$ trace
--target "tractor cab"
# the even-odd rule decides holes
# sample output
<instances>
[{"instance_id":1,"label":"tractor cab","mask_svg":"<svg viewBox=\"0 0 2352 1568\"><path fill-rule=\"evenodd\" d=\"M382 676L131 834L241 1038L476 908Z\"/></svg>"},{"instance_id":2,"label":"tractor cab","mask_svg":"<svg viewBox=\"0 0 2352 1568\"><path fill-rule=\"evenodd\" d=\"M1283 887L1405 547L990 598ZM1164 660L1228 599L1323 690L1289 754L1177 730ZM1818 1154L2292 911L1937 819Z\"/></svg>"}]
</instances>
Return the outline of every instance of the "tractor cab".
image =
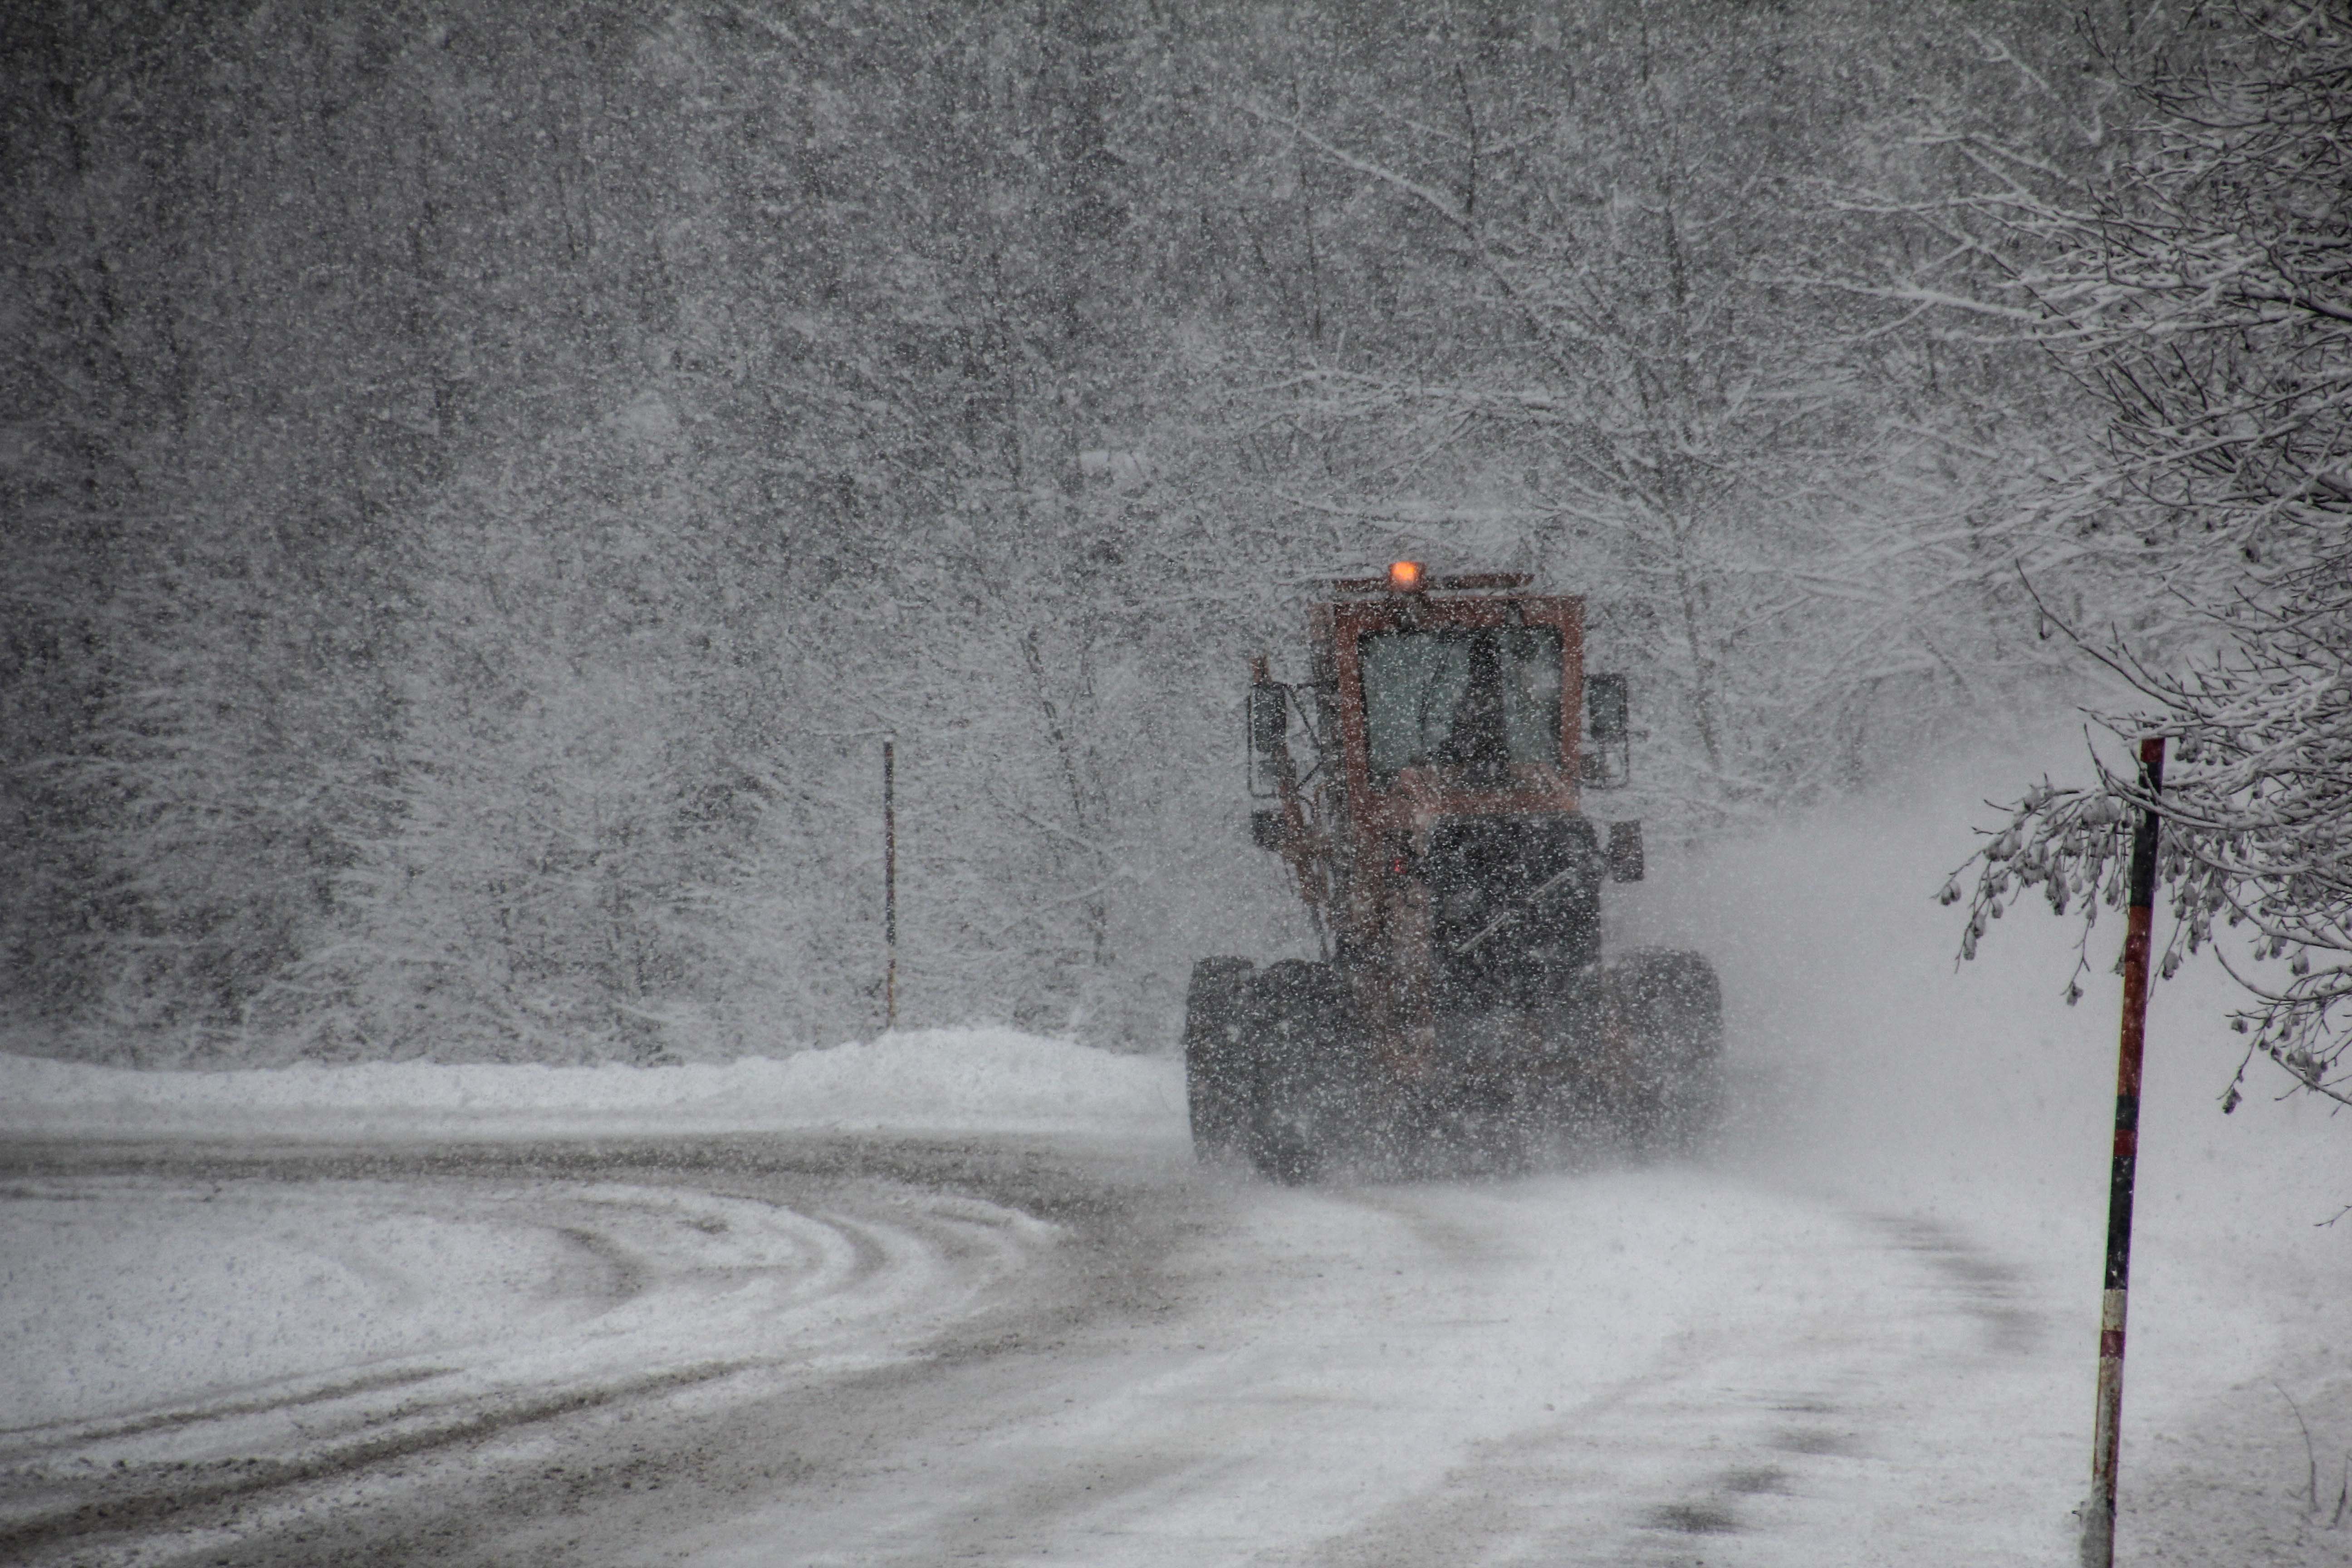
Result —
<instances>
[{"instance_id":1,"label":"tractor cab","mask_svg":"<svg viewBox=\"0 0 2352 1568\"><path fill-rule=\"evenodd\" d=\"M1444 823L1476 818L1537 818L1580 816L1580 790L1622 787L1630 774L1630 730L1624 678L1584 671L1581 598L1528 594L1524 574L1432 577L1410 561L1376 578L1341 580L1309 613L1311 680L1302 689L1274 682L1263 658L1254 661L1248 729L1253 794L1276 802L1255 814L1255 841L1286 855L1310 905L1329 908L1364 851L1410 860L1423 855ZM1638 823L1613 823L1607 865L1620 881L1642 875Z\"/></svg>"}]
</instances>

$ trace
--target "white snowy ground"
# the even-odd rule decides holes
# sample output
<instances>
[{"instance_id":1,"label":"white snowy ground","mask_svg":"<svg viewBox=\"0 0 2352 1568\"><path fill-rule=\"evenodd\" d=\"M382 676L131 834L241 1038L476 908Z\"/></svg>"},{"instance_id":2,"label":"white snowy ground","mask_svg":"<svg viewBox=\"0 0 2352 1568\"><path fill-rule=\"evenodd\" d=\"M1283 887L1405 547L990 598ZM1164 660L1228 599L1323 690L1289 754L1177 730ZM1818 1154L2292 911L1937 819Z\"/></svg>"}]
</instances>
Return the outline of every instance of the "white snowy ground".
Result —
<instances>
[{"instance_id":1,"label":"white snowy ground","mask_svg":"<svg viewBox=\"0 0 2352 1568\"><path fill-rule=\"evenodd\" d=\"M959 1360L953 1401L864 1412L857 1456L819 1488L782 1489L598 1542L607 1559L709 1563L1447 1563L1527 1561L1810 1564L2067 1563L2086 1466L2113 1052L2114 981L2066 1011L2062 933L2047 917L2012 915L1979 965L1951 973L1952 921L1927 900L1940 870L1906 815L1786 837L1710 864L1706 888L1670 858L1621 915L1629 940L1668 935L1715 954L1732 1001L1738 1115L1714 1159L1688 1168L1592 1168L1530 1180L1287 1191L1187 1173L1177 1066L991 1030L944 1031L731 1067L565 1069L394 1066L167 1077L0 1058L0 1134L40 1139L259 1137L354 1143L816 1130L982 1139L1162 1162L1168 1203L1208 1216L1167 1248L1165 1307L1055 1332L1050 1351ZM384 1181L121 1174L24 1178L0 1205L0 1453L11 1518L37 1518L76 1466L287 1463L525 1403L676 1383L681 1399L775 1398L846 1369L919 1362L941 1330L1044 1278L1069 1234L1008 1207L914 1184L845 1183L779 1204L677 1183L437 1181L407 1166ZM2158 992L2151 1041L2126 1400L2123 1548L2132 1563L2316 1563L2352 1561L2352 1520L2329 1527L2352 1447L2352 1125L2258 1092L2229 1119L2212 1105L2231 1068L2215 979L2194 974ZM528 1427L467 1460L536 1465L551 1451ZM210 1538L89 1552L72 1561L163 1560Z\"/></svg>"}]
</instances>

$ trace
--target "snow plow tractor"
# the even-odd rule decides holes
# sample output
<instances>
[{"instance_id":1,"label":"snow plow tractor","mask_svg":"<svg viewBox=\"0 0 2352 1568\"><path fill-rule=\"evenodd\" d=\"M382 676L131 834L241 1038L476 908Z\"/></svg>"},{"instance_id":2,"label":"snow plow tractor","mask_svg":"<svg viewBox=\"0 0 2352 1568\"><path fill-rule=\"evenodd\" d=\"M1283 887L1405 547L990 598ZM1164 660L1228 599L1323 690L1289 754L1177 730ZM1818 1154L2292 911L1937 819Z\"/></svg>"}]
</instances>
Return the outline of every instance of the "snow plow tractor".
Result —
<instances>
[{"instance_id":1,"label":"snow plow tractor","mask_svg":"<svg viewBox=\"0 0 2352 1568\"><path fill-rule=\"evenodd\" d=\"M1603 958L1601 885L1641 879L1644 865L1639 822L1596 823L1582 813L1581 793L1628 782L1632 737L1624 678L1584 671L1581 599L1530 593L1520 574L1433 577L1404 561L1382 577L1340 581L1308 610L1309 679L1295 687L1274 680L1264 655L1254 659L1245 710L1254 841L1280 857L1324 943L1322 961L1208 958L1196 963L1187 990L1184 1046L1192 1136L1201 1159L1245 1162L1273 1179L1298 1183L1338 1169L1401 1173L1524 1167L1575 1139L1603 1132L1641 1152L1686 1150L1709 1126L1717 1095L1722 1002L1713 968L1697 953L1647 949Z\"/></svg>"}]
</instances>

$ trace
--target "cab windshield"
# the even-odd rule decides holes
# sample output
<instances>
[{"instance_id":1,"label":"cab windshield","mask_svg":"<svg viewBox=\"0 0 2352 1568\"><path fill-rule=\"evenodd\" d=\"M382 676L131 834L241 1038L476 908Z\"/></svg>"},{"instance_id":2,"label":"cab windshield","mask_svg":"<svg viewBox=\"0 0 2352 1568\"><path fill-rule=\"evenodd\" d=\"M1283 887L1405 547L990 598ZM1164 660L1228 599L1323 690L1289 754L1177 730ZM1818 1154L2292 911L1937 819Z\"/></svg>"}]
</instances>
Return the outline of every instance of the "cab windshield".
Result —
<instances>
[{"instance_id":1,"label":"cab windshield","mask_svg":"<svg viewBox=\"0 0 2352 1568\"><path fill-rule=\"evenodd\" d=\"M1385 788L1405 766L1460 767L1470 784L1493 786L1507 783L1510 763L1559 763L1563 642L1557 628L1521 627L1370 633L1360 638L1359 650L1372 778Z\"/></svg>"}]
</instances>

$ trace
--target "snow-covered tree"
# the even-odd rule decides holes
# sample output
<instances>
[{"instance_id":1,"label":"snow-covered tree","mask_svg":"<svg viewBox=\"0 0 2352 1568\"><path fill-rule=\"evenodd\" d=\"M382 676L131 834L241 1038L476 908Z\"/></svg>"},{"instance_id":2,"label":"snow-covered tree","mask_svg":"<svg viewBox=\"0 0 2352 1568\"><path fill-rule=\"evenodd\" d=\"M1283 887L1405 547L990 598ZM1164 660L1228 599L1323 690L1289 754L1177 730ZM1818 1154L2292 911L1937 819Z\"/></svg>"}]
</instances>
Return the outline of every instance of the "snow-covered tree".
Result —
<instances>
[{"instance_id":1,"label":"snow-covered tree","mask_svg":"<svg viewBox=\"0 0 2352 1568\"><path fill-rule=\"evenodd\" d=\"M2341 5L2290 0L2189 7L2137 84L2147 112L2113 174L2072 201L2021 178L1976 201L1965 216L2008 275L2004 295L1979 300L2024 318L2105 416L2102 440L2045 476L2031 521L2051 546L2094 557L2137 587L2150 610L2136 624L2068 628L2127 691L2101 721L2121 736L2165 735L2177 744L2158 802L2146 799L2134 777L2107 774L2092 790L2035 788L1979 854L1966 952L2009 904L2034 890L2059 911L2121 901L2130 807L2158 805L2168 826L2160 870L2179 922L2163 969L2210 941L2252 995L2237 1026L2305 1088L2352 1103L2343 1012L2352 994L2352 16ZM2249 930L2252 945L2215 939L2233 926Z\"/></svg>"}]
</instances>

